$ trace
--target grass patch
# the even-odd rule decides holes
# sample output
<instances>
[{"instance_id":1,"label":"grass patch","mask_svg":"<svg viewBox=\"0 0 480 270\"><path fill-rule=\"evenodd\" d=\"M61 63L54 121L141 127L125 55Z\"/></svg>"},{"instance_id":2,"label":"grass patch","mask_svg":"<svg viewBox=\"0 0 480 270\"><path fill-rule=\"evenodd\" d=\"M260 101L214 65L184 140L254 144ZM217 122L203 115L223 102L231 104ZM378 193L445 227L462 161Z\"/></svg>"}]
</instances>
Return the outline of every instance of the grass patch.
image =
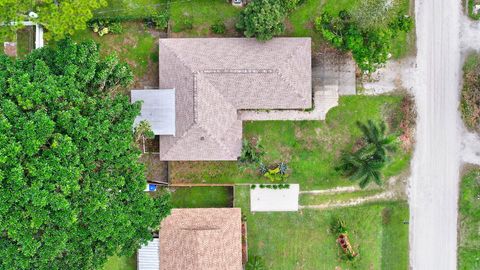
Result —
<instances>
[{"instance_id":1,"label":"grass patch","mask_svg":"<svg viewBox=\"0 0 480 270\"><path fill-rule=\"evenodd\" d=\"M125 257L113 256L109 257L106 263L103 268L103 270L136 270L136 257L135 255L130 257Z\"/></svg>"},{"instance_id":2,"label":"grass patch","mask_svg":"<svg viewBox=\"0 0 480 270\"><path fill-rule=\"evenodd\" d=\"M169 188L172 190L172 194L171 201L174 208L213 208L232 207L233 193L233 187L212 186L214 187L181 187Z\"/></svg>"},{"instance_id":3,"label":"grass patch","mask_svg":"<svg viewBox=\"0 0 480 270\"><path fill-rule=\"evenodd\" d=\"M108 0L108 4L106 7L95 10L94 14L96 18L117 18L134 19L138 19L145 18L153 14L159 10L166 7L167 0Z\"/></svg>"},{"instance_id":4,"label":"grass patch","mask_svg":"<svg viewBox=\"0 0 480 270\"><path fill-rule=\"evenodd\" d=\"M468 55L464 64L463 71L463 78L464 82L461 94L461 102L460 107L463 120L466 126L470 130L477 130L480 122L480 95L479 97L480 89L480 54L476 53L471 53L473 54Z\"/></svg>"},{"instance_id":5,"label":"grass patch","mask_svg":"<svg viewBox=\"0 0 480 270\"><path fill-rule=\"evenodd\" d=\"M335 194L300 194L299 203L301 205L316 205L333 202L340 201L346 201L352 199L356 199L374 195L378 194L383 191L379 189L367 189L353 192L346 192Z\"/></svg>"},{"instance_id":6,"label":"grass patch","mask_svg":"<svg viewBox=\"0 0 480 270\"><path fill-rule=\"evenodd\" d=\"M247 219L248 233L249 255L259 255L265 259L266 269L306 269L397 269L408 269L408 226L403 223L409 216L407 202L391 202L370 204L354 207L323 211L315 210L304 210L300 212L293 212L250 213L249 208L249 187L237 187L235 193L235 206L241 207ZM352 264L339 260L339 249L336 243L336 236L329 232L330 222L335 217L341 217L346 223L349 233L349 237L354 248L360 254L357 261ZM384 221L383 212L388 208L390 212L388 223Z\"/></svg>"},{"instance_id":7,"label":"grass patch","mask_svg":"<svg viewBox=\"0 0 480 270\"><path fill-rule=\"evenodd\" d=\"M176 33L182 32L186 36L193 37L208 36L210 32L210 26L218 20L227 21L227 28L232 28L234 22L242 9L235 7L223 0L196 0L194 1L172 1L170 11L171 15L172 31ZM186 29L185 20L190 17L193 28L191 29Z\"/></svg>"},{"instance_id":8,"label":"grass patch","mask_svg":"<svg viewBox=\"0 0 480 270\"><path fill-rule=\"evenodd\" d=\"M89 29L78 31L72 38L76 41L82 41L92 39L100 45L101 49L101 54L105 55L113 53L117 54L121 60L127 62L132 69L137 80L145 76L147 72L153 72L157 78L158 77L158 73L152 65L158 63L158 47L156 44L158 38L152 35L142 21L132 21L130 22L122 23L123 29L123 34L108 34L102 37L95 33Z\"/></svg>"},{"instance_id":9,"label":"grass patch","mask_svg":"<svg viewBox=\"0 0 480 270\"><path fill-rule=\"evenodd\" d=\"M350 149L361 134L355 124L357 120L364 122L369 119L376 121L391 119L390 114L399 114L403 96L397 95L385 95L381 96L340 96L339 105L328 112L326 121L264 121L244 122L244 138L254 137L260 138L266 153L263 159L265 164L275 164L283 161L288 163L291 172L287 181L291 183L300 183L302 190L327 188L352 185L350 181L344 177L335 169L341 151ZM257 166L244 167L235 162L170 162L170 178L172 182L215 183L244 183L267 182L264 177L260 177ZM410 160L410 154L399 150L394 156L384 171L385 176L395 175L407 168ZM397 132L396 124L390 130Z\"/></svg>"},{"instance_id":10,"label":"grass patch","mask_svg":"<svg viewBox=\"0 0 480 270\"><path fill-rule=\"evenodd\" d=\"M462 179L460 187L459 210L459 227L460 225L458 256L458 267L460 270L475 269L480 269L480 200L480 169L474 169L466 174Z\"/></svg>"}]
</instances>

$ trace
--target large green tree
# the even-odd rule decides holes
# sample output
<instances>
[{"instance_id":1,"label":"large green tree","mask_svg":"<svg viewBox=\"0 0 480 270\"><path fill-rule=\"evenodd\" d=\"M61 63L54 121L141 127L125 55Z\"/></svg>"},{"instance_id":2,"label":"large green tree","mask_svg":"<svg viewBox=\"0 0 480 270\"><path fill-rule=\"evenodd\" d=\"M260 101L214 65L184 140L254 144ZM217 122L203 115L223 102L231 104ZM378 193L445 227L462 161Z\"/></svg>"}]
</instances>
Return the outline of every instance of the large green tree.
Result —
<instances>
[{"instance_id":1,"label":"large green tree","mask_svg":"<svg viewBox=\"0 0 480 270\"><path fill-rule=\"evenodd\" d=\"M282 34L285 28L284 23L287 10L279 1L271 0L254 0L246 6L246 7L241 13L239 20L236 25L237 28L243 32L246 37L255 37L259 40L264 41L272 39L274 36Z\"/></svg>"},{"instance_id":2,"label":"large green tree","mask_svg":"<svg viewBox=\"0 0 480 270\"><path fill-rule=\"evenodd\" d=\"M14 60L0 55L0 269L97 269L113 254L128 255L153 236L151 232L170 211L168 195L152 198L143 191L146 184L143 164L138 163L140 152L134 143L133 123L140 110L140 104L130 104L128 97L115 91L117 87L127 87L132 81L132 74L128 66L119 62L115 56L100 58L97 44L90 42L77 44L69 40L60 41L56 48L45 48L34 51L23 60Z\"/></svg>"},{"instance_id":3,"label":"large green tree","mask_svg":"<svg viewBox=\"0 0 480 270\"><path fill-rule=\"evenodd\" d=\"M68 34L72 34L77 30L85 29L87 21L93 17L92 11L99 8L107 5L107 0L34 0L30 1L22 0L2 0L0 3L0 22L11 26L9 27L3 27L2 31L4 35L9 35L8 30L14 30L21 26L20 22L29 20L40 23L48 30L45 34L47 39L52 38L57 40L62 38ZM39 16L37 18L33 18L28 15L33 11Z\"/></svg>"}]
</instances>

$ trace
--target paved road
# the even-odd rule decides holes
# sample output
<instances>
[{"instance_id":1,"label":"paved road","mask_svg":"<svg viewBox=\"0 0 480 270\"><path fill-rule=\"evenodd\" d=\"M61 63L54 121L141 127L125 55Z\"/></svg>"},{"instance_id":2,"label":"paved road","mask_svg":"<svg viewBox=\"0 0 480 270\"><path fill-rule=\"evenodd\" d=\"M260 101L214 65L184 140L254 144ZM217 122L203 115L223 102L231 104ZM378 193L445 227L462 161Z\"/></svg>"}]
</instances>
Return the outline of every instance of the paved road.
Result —
<instances>
[{"instance_id":1,"label":"paved road","mask_svg":"<svg viewBox=\"0 0 480 270\"><path fill-rule=\"evenodd\" d=\"M411 214L410 225L410 251L411 268L417 270L429 270L456 269L457 223L457 207L460 155L461 128L458 110L459 76L460 65L459 22L461 9L459 0L416 0L417 49L417 60L418 68L416 86L414 90L418 107L417 144L412 166L412 174L409 193Z\"/></svg>"}]
</instances>

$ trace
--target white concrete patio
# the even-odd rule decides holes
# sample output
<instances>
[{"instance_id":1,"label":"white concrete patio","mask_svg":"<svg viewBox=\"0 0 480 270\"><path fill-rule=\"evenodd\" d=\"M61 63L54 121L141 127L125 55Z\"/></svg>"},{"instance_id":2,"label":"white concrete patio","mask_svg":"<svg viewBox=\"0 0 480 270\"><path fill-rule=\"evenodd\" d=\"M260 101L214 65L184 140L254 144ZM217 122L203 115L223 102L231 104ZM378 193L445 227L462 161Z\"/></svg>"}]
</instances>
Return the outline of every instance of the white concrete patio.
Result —
<instances>
[{"instance_id":1,"label":"white concrete patio","mask_svg":"<svg viewBox=\"0 0 480 270\"><path fill-rule=\"evenodd\" d=\"M290 184L289 189L283 189L261 188L257 185L255 189L250 189L250 207L252 212L267 212L290 211L298 211L299 207L298 201L299 197L299 184Z\"/></svg>"}]
</instances>

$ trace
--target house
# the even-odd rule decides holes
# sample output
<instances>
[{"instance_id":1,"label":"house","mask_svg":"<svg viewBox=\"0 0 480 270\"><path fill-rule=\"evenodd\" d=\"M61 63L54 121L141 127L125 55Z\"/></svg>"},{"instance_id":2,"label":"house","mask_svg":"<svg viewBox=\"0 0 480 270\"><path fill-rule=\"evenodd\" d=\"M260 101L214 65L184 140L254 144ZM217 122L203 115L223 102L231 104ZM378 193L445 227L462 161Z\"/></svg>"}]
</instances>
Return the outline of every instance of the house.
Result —
<instances>
[{"instance_id":1,"label":"house","mask_svg":"<svg viewBox=\"0 0 480 270\"><path fill-rule=\"evenodd\" d=\"M145 100L139 120L157 118L152 126L155 130L166 130L171 132L156 132L160 141L160 159L166 161L185 160L237 160L241 152L242 140L242 123L238 115L238 111L263 110L303 110L312 108L311 38L276 38L267 42L259 42L254 39L244 38L204 38L180 39L159 39L159 83L161 89L170 89L163 96L170 100L174 99L174 107L165 104L163 111L157 106L158 116L148 115L152 110L152 103L164 90L143 90L142 97L134 100ZM172 122L172 114L176 125L168 127L160 124ZM132 90L132 97L137 96L136 90Z\"/></svg>"},{"instance_id":2,"label":"house","mask_svg":"<svg viewBox=\"0 0 480 270\"><path fill-rule=\"evenodd\" d=\"M138 253L138 270L188 270L242 270L242 251L241 212L240 208L198 208L196 209L173 209L171 214L161 222L159 237L140 249Z\"/></svg>"}]
</instances>

